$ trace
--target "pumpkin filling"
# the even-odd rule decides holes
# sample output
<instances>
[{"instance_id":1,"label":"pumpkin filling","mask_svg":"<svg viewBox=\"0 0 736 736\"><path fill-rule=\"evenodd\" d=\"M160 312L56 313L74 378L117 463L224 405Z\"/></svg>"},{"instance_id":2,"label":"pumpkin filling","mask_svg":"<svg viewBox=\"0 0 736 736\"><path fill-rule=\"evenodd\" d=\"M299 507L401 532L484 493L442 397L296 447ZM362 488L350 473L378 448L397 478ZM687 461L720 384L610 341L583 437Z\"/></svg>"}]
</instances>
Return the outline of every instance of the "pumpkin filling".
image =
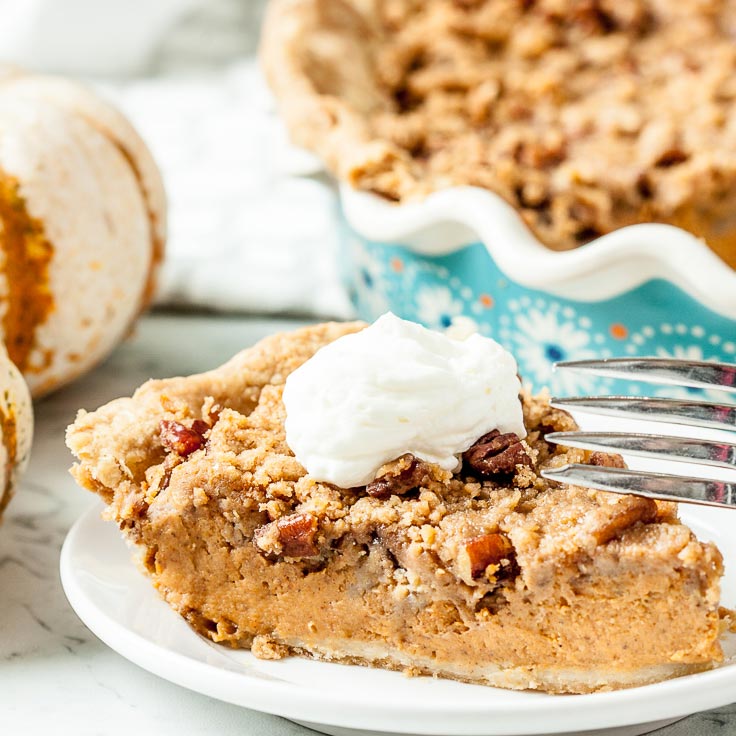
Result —
<instances>
[{"instance_id":1,"label":"pumpkin filling","mask_svg":"<svg viewBox=\"0 0 736 736\"><path fill-rule=\"evenodd\" d=\"M54 308L54 299L49 282L49 269L54 250L45 233L43 223L30 215L16 179L0 171L0 244L4 257L1 268L5 279L5 308L2 318L3 333L9 357L22 372L38 372L48 366L51 358L50 354L42 353L40 362L32 360L37 346L36 332L39 326L45 323Z\"/></svg>"}]
</instances>

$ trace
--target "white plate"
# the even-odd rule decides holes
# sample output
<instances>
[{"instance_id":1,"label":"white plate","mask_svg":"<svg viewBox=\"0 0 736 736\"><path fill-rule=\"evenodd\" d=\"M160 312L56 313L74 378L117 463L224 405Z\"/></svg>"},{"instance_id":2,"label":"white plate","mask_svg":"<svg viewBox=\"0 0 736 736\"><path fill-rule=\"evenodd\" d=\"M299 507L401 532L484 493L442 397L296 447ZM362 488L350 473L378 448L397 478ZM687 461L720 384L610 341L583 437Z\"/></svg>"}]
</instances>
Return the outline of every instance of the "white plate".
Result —
<instances>
[{"instance_id":1,"label":"white plate","mask_svg":"<svg viewBox=\"0 0 736 736\"><path fill-rule=\"evenodd\" d=\"M273 662L257 660L249 652L229 650L199 636L163 602L131 561L131 554L113 524L102 521L99 506L86 513L69 532L61 554L61 578L68 599L84 623L111 648L148 671L187 688L227 702L289 718L329 734L385 733L455 736L484 736L580 732L602 734L642 734L682 716L732 702L736 696L736 662L711 671L630 690L581 696L560 696L510 691L429 678L408 678L398 673L291 658ZM693 507L682 510L683 519L704 539L716 541L727 560L736 560L736 536L732 533L736 512ZM736 571L728 569L723 598L726 603L736 603Z\"/></svg>"}]
</instances>

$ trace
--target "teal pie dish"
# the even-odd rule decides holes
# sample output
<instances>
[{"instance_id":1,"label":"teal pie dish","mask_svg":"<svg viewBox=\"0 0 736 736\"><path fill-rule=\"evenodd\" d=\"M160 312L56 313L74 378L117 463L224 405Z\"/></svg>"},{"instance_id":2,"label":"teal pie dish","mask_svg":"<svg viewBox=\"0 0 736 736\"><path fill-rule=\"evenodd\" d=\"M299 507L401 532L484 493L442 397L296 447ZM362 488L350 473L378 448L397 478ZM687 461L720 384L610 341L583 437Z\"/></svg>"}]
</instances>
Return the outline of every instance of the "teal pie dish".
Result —
<instances>
[{"instance_id":1,"label":"teal pie dish","mask_svg":"<svg viewBox=\"0 0 736 736\"><path fill-rule=\"evenodd\" d=\"M554 362L597 358L651 356L736 362L736 272L719 259L703 242L684 230L663 224L641 224L619 229L573 251L557 252L547 249L532 235L513 208L496 195L478 188L460 187L437 192L421 202L397 205L345 186L341 189L344 275L359 316L370 321L387 311L436 329L475 329L501 343L516 356L521 376L537 390L547 386L554 395L641 394L724 400L723 393L699 390L653 387L626 381L553 371Z\"/></svg>"}]
</instances>

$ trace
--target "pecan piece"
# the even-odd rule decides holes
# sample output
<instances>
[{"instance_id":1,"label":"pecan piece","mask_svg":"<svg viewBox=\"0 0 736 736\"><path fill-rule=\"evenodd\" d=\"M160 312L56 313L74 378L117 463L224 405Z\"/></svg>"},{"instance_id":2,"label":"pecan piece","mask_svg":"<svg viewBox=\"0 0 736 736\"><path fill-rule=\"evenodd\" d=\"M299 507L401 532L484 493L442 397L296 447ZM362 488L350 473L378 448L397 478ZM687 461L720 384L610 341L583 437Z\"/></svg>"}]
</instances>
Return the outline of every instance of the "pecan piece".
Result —
<instances>
[{"instance_id":1,"label":"pecan piece","mask_svg":"<svg viewBox=\"0 0 736 736\"><path fill-rule=\"evenodd\" d=\"M675 147L671 147L662 152L656 160L654 165L659 168L668 168L682 163L688 160L688 154L679 148Z\"/></svg>"},{"instance_id":2,"label":"pecan piece","mask_svg":"<svg viewBox=\"0 0 736 736\"><path fill-rule=\"evenodd\" d=\"M268 559L273 559L279 556L292 557L313 557L319 554L315 539L318 529L318 522L315 516L308 513L285 516L258 529L255 534L254 540L259 552ZM280 547L280 555L276 552Z\"/></svg>"},{"instance_id":3,"label":"pecan piece","mask_svg":"<svg viewBox=\"0 0 736 736\"><path fill-rule=\"evenodd\" d=\"M190 455L204 445L204 434L211 426L200 419L195 419L190 428L180 422L176 422L170 419L162 419L159 426L161 433L161 442L166 449L184 457Z\"/></svg>"},{"instance_id":4,"label":"pecan piece","mask_svg":"<svg viewBox=\"0 0 736 736\"><path fill-rule=\"evenodd\" d=\"M616 30L616 19L605 11L598 0L584 0L576 6L571 16L572 21L586 32L590 34L607 34Z\"/></svg>"},{"instance_id":5,"label":"pecan piece","mask_svg":"<svg viewBox=\"0 0 736 736\"><path fill-rule=\"evenodd\" d=\"M594 451L589 457L588 462L591 465L599 466L603 467L622 468L626 467L622 457L619 455L614 455L598 451Z\"/></svg>"},{"instance_id":6,"label":"pecan piece","mask_svg":"<svg viewBox=\"0 0 736 736\"><path fill-rule=\"evenodd\" d=\"M597 543L602 545L618 537L627 529L638 523L651 523L656 519L658 507L657 502L652 499L636 497L622 497L609 508L607 517L599 521L592 533Z\"/></svg>"},{"instance_id":7,"label":"pecan piece","mask_svg":"<svg viewBox=\"0 0 736 736\"><path fill-rule=\"evenodd\" d=\"M162 474L158 486L158 491L160 492L165 490L169 486L173 471L176 467L184 461L181 455L179 455L173 452L169 452L166 456L161 466Z\"/></svg>"},{"instance_id":8,"label":"pecan piece","mask_svg":"<svg viewBox=\"0 0 736 736\"><path fill-rule=\"evenodd\" d=\"M477 580L485 574L489 566L499 566L503 559L509 559L513 552L513 546L508 538L503 533L491 533L474 537L463 544L458 556L458 567L462 578L467 582Z\"/></svg>"},{"instance_id":9,"label":"pecan piece","mask_svg":"<svg viewBox=\"0 0 736 736\"><path fill-rule=\"evenodd\" d=\"M532 460L518 436L514 433L501 434L498 430L494 430L483 436L463 454L463 461L481 476L486 477L497 475L514 473L518 465L533 466Z\"/></svg>"},{"instance_id":10,"label":"pecan piece","mask_svg":"<svg viewBox=\"0 0 736 736\"><path fill-rule=\"evenodd\" d=\"M366 485L365 492L372 497L383 500L387 499L392 495L404 495L415 489L420 483L423 475L420 471L419 464L416 460L412 460L409 466L397 474L387 474L377 479Z\"/></svg>"},{"instance_id":11,"label":"pecan piece","mask_svg":"<svg viewBox=\"0 0 736 736\"><path fill-rule=\"evenodd\" d=\"M481 3L481 0L453 0L453 4L459 8L463 10L471 10L478 7Z\"/></svg>"}]
</instances>

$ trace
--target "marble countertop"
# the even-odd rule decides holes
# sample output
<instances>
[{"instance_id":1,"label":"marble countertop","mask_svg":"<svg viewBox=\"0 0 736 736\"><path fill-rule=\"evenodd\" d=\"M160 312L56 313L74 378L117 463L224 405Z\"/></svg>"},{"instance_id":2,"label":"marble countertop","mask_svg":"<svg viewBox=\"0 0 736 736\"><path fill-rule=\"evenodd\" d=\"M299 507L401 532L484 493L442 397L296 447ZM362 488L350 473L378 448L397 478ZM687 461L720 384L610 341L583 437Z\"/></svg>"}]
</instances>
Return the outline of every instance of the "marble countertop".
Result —
<instances>
[{"instance_id":1,"label":"marble countertop","mask_svg":"<svg viewBox=\"0 0 736 736\"><path fill-rule=\"evenodd\" d=\"M36 435L30 467L0 529L0 733L7 734L73 733L79 736L127 736L133 727L138 734L178 735L217 734L221 736L294 736L313 732L282 719L231 706L179 688L136 667L106 647L85 628L66 602L59 580L58 557L66 532L79 515L94 503L94 497L77 488L67 471L71 460L63 441L64 430L79 407L91 409L117 396L128 394L146 379L201 371L218 365L241 348L274 331L299 326L298 321L157 314L143 320L132 337L102 366L70 387L36 404ZM661 736L708 736L736 734L736 704L693 716L657 732Z\"/></svg>"}]
</instances>

